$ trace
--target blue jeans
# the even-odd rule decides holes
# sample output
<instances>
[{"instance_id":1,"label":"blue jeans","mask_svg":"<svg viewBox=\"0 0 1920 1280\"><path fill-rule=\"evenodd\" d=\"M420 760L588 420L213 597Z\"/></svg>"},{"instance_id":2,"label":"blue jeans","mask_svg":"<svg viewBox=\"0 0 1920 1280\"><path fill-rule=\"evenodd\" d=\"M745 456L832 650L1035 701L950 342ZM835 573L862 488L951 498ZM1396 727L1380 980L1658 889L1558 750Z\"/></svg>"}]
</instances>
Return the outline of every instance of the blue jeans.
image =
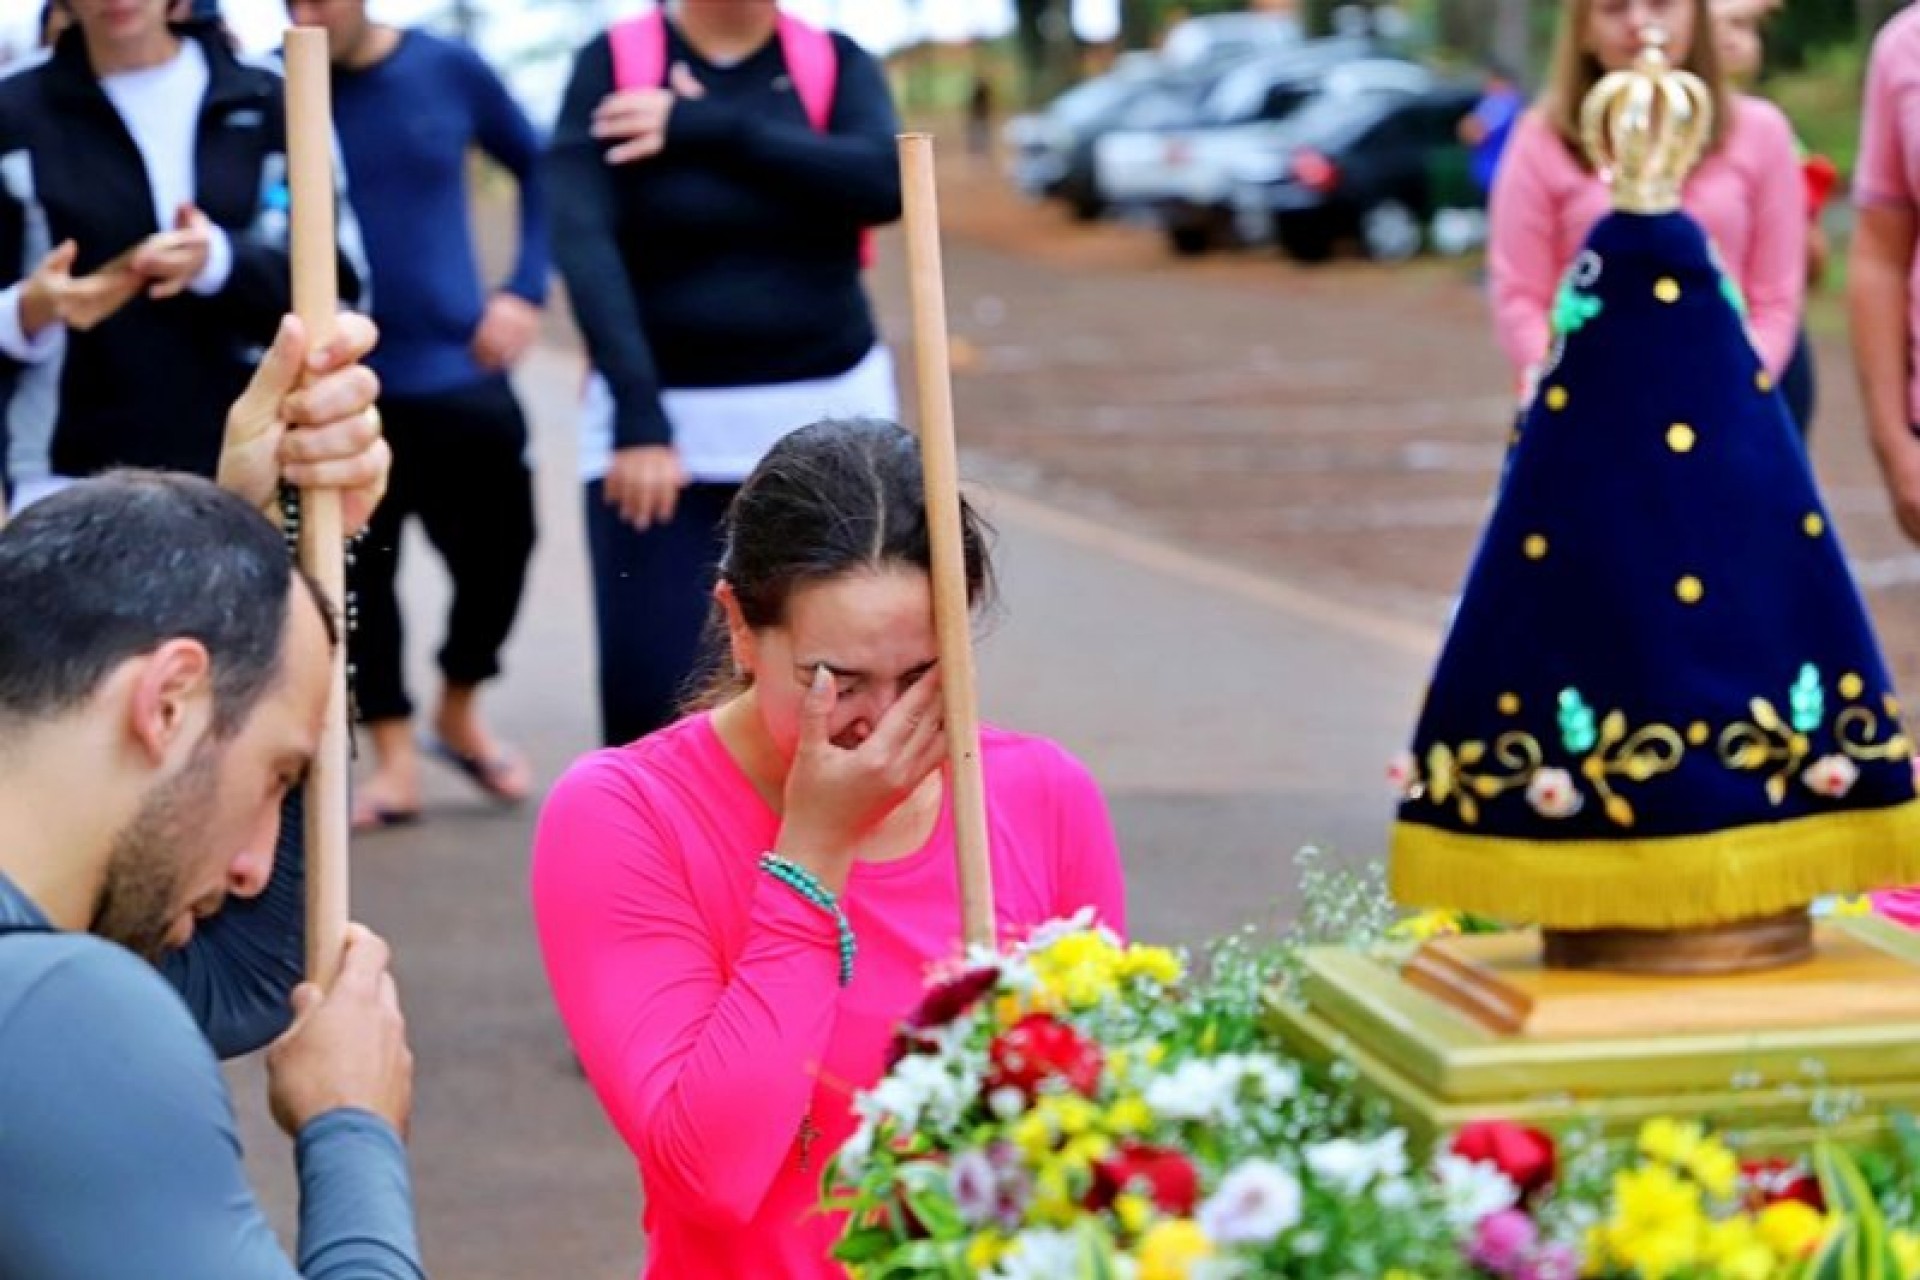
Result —
<instances>
[{"instance_id":1,"label":"blue jeans","mask_svg":"<svg viewBox=\"0 0 1920 1280\"><path fill-rule=\"evenodd\" d=\"M687 698L697 692L712 669L704 649L723 542L724 517L738 485L698 483L683 490L672 521L640 531L629 524L604 499L603 483L596 480L585 486L586 529L593 574L597 629L602 742L609 746L626 744L676 720Z\"/></svg>"}]
</instances>

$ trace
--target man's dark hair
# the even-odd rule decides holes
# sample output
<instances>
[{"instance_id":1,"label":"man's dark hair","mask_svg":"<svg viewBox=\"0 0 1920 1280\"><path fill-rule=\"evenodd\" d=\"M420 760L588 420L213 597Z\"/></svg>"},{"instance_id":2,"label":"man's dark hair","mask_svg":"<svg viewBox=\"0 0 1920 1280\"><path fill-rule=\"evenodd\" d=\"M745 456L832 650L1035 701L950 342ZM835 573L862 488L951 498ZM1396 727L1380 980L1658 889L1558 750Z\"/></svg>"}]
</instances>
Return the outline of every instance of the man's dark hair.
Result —
<instances>
[{"instance_id":1,"label":"man's dark hair","mask_svg":"<svg viewBox=\"0 0 1920 1280\"><path fill-rule=\"evenodd\" d=\"M210 653L215 734L234 733L280 672L293 570L283 536L243 500L200 478L125 471L81 482L30 507L0 533L0 725L28 725L66 713L85 701L113 669L178 637L198 640Z\"/></svg>"}]
</instances>

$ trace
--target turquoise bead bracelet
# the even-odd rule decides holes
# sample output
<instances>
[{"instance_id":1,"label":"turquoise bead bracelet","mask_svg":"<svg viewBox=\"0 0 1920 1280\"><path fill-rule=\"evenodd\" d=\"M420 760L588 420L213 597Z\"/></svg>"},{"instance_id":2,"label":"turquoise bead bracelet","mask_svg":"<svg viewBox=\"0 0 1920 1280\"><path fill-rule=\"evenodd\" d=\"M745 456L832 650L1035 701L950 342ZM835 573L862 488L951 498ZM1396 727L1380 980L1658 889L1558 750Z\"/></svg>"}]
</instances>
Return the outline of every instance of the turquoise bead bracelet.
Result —
<instances>
[{"instance_id":1,"label":"turquoise bead bracelet","mask_svg":"<svg viewBox=\"0 0 1920 1280\"><path fill-rule=\"evenodd\" d=\"M849 922L836 896L823 885L820 880L804 867L775 853L767 852L759 860L760 868L809 903L833 918L838 930L839 983L843 988L851 984L857 943Z\"/></svg>"}]
</instances>

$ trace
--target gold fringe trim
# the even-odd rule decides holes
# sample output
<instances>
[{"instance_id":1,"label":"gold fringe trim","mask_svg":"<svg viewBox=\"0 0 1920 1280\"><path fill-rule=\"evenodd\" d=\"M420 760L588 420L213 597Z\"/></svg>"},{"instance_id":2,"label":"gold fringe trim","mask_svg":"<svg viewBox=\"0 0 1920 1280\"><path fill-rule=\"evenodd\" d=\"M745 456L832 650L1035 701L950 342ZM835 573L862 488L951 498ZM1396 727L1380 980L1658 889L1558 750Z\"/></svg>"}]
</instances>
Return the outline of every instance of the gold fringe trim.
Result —
<instances>
[{"instance_id":1,"label":"gold fringe trim","mask_svg":"<svg viewBox=\"0 0 1920 1280\"><path fill-rule=\"evenodd\" d=\"M1396 901L1409 908L1445 908L1557 929L1697 927L1774 914L1804 905L1825 894L1854 893L1920 882L1920 799L1887 808L1839 812L1688 836L1559 842L1467 835L1406 821L1395 822L1391 840L1389 886Z\"/></svg>"}]
</instances>

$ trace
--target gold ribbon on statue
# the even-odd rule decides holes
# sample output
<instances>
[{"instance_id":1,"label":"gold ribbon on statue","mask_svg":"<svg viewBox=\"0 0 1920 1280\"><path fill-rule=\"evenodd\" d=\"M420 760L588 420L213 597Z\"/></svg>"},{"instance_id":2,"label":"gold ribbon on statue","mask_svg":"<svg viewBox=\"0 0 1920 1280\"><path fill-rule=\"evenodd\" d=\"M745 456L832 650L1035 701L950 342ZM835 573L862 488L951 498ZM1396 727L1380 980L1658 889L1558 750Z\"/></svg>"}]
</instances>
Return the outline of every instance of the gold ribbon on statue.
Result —
<instances>
[{"instance_id":1,"label":"gold ribbon on statue","mask_svg":"<svg viewBox=\"0 0 1920 1280\"><path fill-rule=\"evenodd\" d=\"M1713 128L1713 98L1706 84L1691 72L1671 66L1665 48L1667 37L1662 28L1650 27L1643 32L1644 45L1631 68L1607 74L1588 93L1581 110L1582 140L1590 162L1611 187L1614 206L1622 211L1655 215L1680 209L1683 183L1703 152Z\"/></svg>"}]
</instances>

